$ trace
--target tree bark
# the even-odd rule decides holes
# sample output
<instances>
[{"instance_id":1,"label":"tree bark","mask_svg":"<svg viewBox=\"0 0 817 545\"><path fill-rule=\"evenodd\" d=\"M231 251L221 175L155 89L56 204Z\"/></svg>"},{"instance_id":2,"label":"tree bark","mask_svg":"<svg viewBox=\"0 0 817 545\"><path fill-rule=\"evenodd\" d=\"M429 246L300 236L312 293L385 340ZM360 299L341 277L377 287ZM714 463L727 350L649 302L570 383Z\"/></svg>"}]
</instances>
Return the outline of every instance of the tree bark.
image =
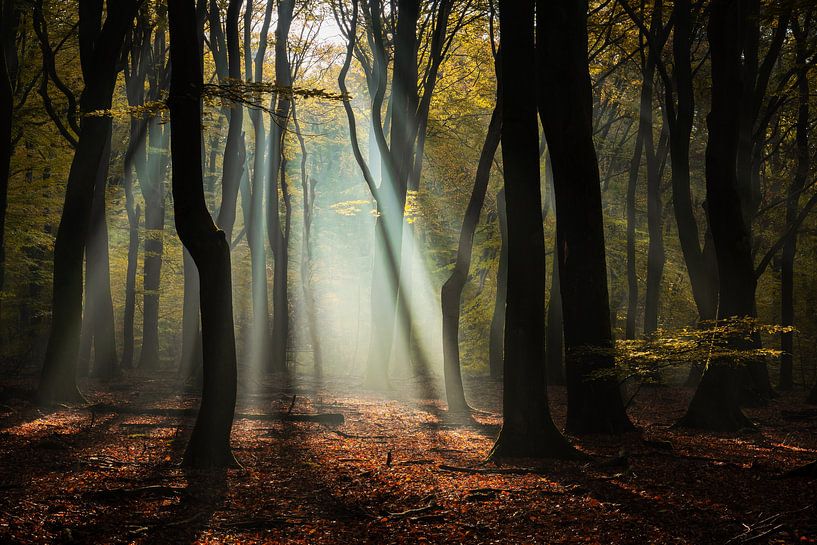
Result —
<instances>
[{"instance_id":1,"label":"tree bark","mask_svg":"<svg viewBox=\"0 0 817 545\"><path fill-rule=\"evenodd\" d=\"M797 162L795 174L789 187L786 203L786 211L785 215L787 230L792 227L797 218L799 209L799 197L805 184L810 168L809 143L809 98L810 88L808 77L806 37L810 26L810 11L802 28L797 17L793 25L795 40L795 63L797 71L798 105L796 127L796 148ZM781 264L781 326L794 326L794 264L796 253L797 236L795 231L783 246ZM781 350L779 388L783 390L791 390L793 386L793 333L784 331L781 335Z\"/></svg>"},{"instance_id":2,"label":"tree bark","mask_svg":"<svg viewBox=\"0 0 817 545\"><path fill-rule=\"evenodd\" d=\"M492 457L545 457L572 458L577 454L552 422L548 402L545 368L545 253L541 203L536 102L536 88L530 84L531 67L535 66L534 27L534 0L500 0L500 30L503 50L501 76L503 96L501 141L508 217L508 284L505 327L503 410L503 425L492 452Z\"/></svg>"},{"instance_id":3,"label":"tree bark","mask_svg":"<svg viewBox=\"0 0 817 545\"><path fill-rule=\"evenodd\" d=\"M91 309L90 314L91 323L89 328L93 339L94 351L93 375L111 378L118 370L118 360L115 335L113 306L110 283L110 270L109 241L106 214L106 197L108 166L111 152L110 136L105 145L96 180L90 221L90 231L86 251L87 272L85 285L86 303Z\"/></svg>"},{"instance_id":4,"label":"tree bark","mask_svg":"<svg viewBox=\"0 0 817 545\"><path fill-rule=\"evenodd\" d=\"M599 170L592 135L592 91L588 68L587 45L587 3L583 1L559 0L552 2L537 0L537 42L538 46L537 75L539 110L553 165L557 218L557 233L566 356L566 379L568 391L567 429L575 433L620 433L633 429L623 405L615 376L610 375L614 370L613 344L609 304Z\"/></svg>"},{"instance_id":5,"label":"tree bark","mask_svg":"<svg viewBox=\"0 0 817 545\"><path fill-rule=\"evenodd\" d=\"M744 221L736 170L739 129L739 102L735 98L741 95L741 49L740 33L746 14L739 9L739 0L713 0L707 34L709 39L712 62L712 105L707 120L709 135L706 152L706 177L708 216L716 251L719 274L719 300L718 319L754 316L755 279L749 231ZM679 425L716 431L733 431L752 426L739 407L740 395L740 373L731 361L711 360L708 365L686 413ZM745 341L733 338L731 344L736 349L745 348Z\"/></svg>"},{"instance_id":6,"label":"tree bark","mask_svg":"<svg viewBox=\"0 0 817 545\"><path fill-rule=\"evenodd\" d=\"M76 386L76 372L82 299L82 263L87 237L96 180L105 145L111 134L111 118L93 116L83 118L77 145L69 174L63 211L55 242L52 308L52 324L38 394L39 400L44 403L74 402L83 400ZM83 70L85 86L80 100L82 113L110 109L121 48L136 11L137 0L124 0L108 6L106 21L100 30L102 6L80 5L80 34L82 66L93 65L93 70Z\"/></svg>"},{"instance_id":7,"label":"tree bark","mask_svg":"<svg viewBox=\"0 0 817 545\"><path fill-rule=\"evenodd\" d=\"M278 372L286 371L286 359L289 331L288 256L288 231L281 221L280 208L280 198L288 199L283 165L286 128L289 120L292 98L285 91L273 96L276 114L270 118L269 151L269 185L267 201L267 225L269 242L274 261L273 280L273 319L269 369ZM285 88L292 85L291 67L289 63L287 42L294 9L294 0L282 0L278 5L278 22L275 34L275 80L277 86ZM282 193L279 197L279 179ZM285 209L289 207L285 201Z\"/></svg>"},{"instance_id":8,"label":"tree bark","mask_svg":"<svg viewBox=\"0 0 817 545\"><path fill-rule=\"evenodd\" d=\"M220 228L224 230L227 240L231 242L236 216L236 210L240 181L245 159L244 155L243 130L243 104L236 101L231 104L227 140L225 146L222 179L222 195L217 222ZM230 0L227 10L226 21L226 41L229 81L220 83L230 85L238 84L241 80L241 60L238 21L243 0Z\"/></svg>"},{"instance_id":9,"label":"tree bark","mask_svg":"<svg viewBox=\"0 0 817 545\"><path fill-rule=\"evenodd\" d=\"M201 98L202 76L196 26L195 6L193 0L169 0L170 54L172 67L169 102L171 122L172 179L176 228L182 242L190 253L200 274L201 288L200 292L203 352L203 388L201 406L184 457L184 465L197 468L225 467L237 464L230 448L230 436L236 400L236 359L232 302L230 251L224 232L218 229L212 220L205 201L201 155Z\"/></svg>"}]
</instances>

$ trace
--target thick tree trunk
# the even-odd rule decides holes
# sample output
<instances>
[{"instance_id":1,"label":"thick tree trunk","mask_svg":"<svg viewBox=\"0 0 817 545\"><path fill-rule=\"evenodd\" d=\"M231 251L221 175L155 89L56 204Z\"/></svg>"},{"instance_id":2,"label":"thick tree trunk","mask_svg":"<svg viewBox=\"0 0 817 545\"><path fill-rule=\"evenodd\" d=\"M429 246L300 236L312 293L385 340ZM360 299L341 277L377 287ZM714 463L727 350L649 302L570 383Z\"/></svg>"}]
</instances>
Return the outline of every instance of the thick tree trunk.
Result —
<instances>
[{"instance_id":1,"label":"thick tree trunk","mask_svg":"<svg viewBox=\"0 0 817 545\"><path fill-rule=\"evenodd\" d=\"M505 330L503 409L503 424L491 456L568 458L575 456L575 452L553 423L549 410L545 371L545 253L541 201L535 88L530 85L530 71L535 59L534 34L534 0L502 1L500 5L500 27L503 53L501 77L503 92L502 125L502 151L508 219L508 283Z\"/></svg>"},{"instance_id":2,"label":"thick tree trunk","mask_svg":"<svg viewBox=\"0 0 817 545\"><path fill-rule=\"evenodd\" d=\"M616 378L609 375L614 369L613 344L609 305L600 183L597 159L592 138L592 95L587 56L587 3L583 1L561 0L550 2L538 0L537 37L538 48L537 75L539 110L553 165L557 218L557 233L566 355L566 374L568 393L567 429L575 433L619 433L633 429L623 406Z\"/></svg>"},{"instance_id":3,"label":"thick tree trunk","mask_svg":"<svg viewBox=\"0 0 817 545\"><path fill-rule=\"evenodd\" d=\"M441 289L442 326L445 387L449 412L460 413L471 411L465 397L462 383L459 348L459 329L461 298L467 280L470 267L474 236L490 178L491 168L500 139L502 126L502 100L500 86L497 90L497 101L490 121L477 168L473 190L466 209L461 229L455 265L453 271ZM501 85L501 72L497 69L498 78ZM498 56L496 63L498 68L501 61Z\"/></svg>"},{"instance_id":4,"label":"thick tree trunk","mask_svg":"<svg viewBox=\"0 0 817 545\"><path fill-rule=\"evenodd\" d=\"M111 119L107 117L85 117L80 128L79 138L69 174L63 211L55 242L52 308L52 324L38 394L39 400L44 403L81 401L82 397L76 386L76 372L82 300L82 262L86 243L97 174L104 155L105 142L111 138ZM85 85L80 101L82 112L110 109L121 47L135 14L137 2L133 0L124 0L108 7L104 26L99 30L102 7L98 6L99 14L84 12L80 21L81 58L94 70L83 70Z\"/></svg>"},{"instance_id":5,"label":"thick tree trunk","mask_svg":"<svg viewBox=\"0 0 817 545\"><path fill-rule=\"evenodd\" d=\"M236 464L230 448L230 437L236 398L236 359L232 302L230 251L224 232L215 227L207 207L204 194L201 154L201 95L202 77L196 28L195 6L193 0L169 0L170 55L173 66L169 101L172 130L171 140L175 221L179 237L195 262L200 275L201 287L200 292L204 369L201 407L184 458L185 465L198 468L223 467Z\"/></svg>"},{"instance_id":6,"label":"thick tree trunk","mask_svg":"<svg viewBox=\"0 0 817 545\"><path fill-rule=\"evenodd\" d=\"M497 379L502 377L503 369L503 362L505 327L505 316L508 281L508 257L507 220L505 190L503 187L496 196L497 215L501 239L499 260L497 272L495 304L493 310L489 336L489 373L492 378Z\"/></svg>"},{"instance_id":7,"label":"thick tree trunk","mask_svg":"<svg viewBox=\"0 0 817 545\"><path fill-rule=\"evenodd\" d=\"M739 8L739 0L713 0L708 28L708 35L712 60L712 105L707 121L709 132L706 154L706 175L708 214L718 262L720 299L718 319L754 316L755 277L748 229L744 221L737 183L736 166L739 126L739 102L734 98L741 95L741 53L740 32L746 15ZM717 431L734 431L752 425L740 410L740 374L732 361L714 360L709 362L686 414L680 421L680 425ZM733 338L732 346L737 349L745 348L745 341Z\"/></svg>"}]
</instances>

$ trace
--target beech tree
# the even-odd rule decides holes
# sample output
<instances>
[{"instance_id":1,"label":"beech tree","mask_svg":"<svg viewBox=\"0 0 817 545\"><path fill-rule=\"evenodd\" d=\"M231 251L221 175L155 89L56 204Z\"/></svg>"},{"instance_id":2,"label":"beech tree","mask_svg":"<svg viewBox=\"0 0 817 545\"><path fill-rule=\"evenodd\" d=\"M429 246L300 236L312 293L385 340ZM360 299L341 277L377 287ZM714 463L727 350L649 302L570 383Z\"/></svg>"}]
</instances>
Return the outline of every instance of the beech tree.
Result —
<instances>
[{"instance_id":1,"label":"beech tree","mask_svg":"<svg viewBox=\"0 0 817 545\"><path fill-rule=\"evenodd\" d=\"M599 172L592 136L592 99L587 57L587 2L568 0L549 2L537 0L537 87L538 109L552 162L555 194L560 283L562 301L568 399L567 429L575 433L621 433L633 428L627 417L615 377L608 374L614 368Z\"/></svg>"},{"instance_id":2,"label":"beech tree","mask_svg":"<svg viewBox=\"0 0 817 545\"><path fill-rule=\"evenodd\" d=\"M45 403L82 401L82 397L76 386L76 375L82 303L82 262L87 238L95 188L101 163L106 156L104 152L111 133L111 117L103 116L83 116L68 180L64 205L54 247L54 275L52 305L52 324L38 394L40 401ZM84 1L80 2L79 32L83 65L87 67L83 72L84 87L80 100L80 112L87 113L110 109L121 49L136 12L137 0L125 0L109 5L103 22L103 7L100 3Z\"/></svg>"},{"instance_id":3,"label":"beech tree","mask_svg":"<svg viewBox=\"0 0 817 545\"><path fill-rule=\"evenodd\" d=\"M577 455L553 423L548 404L545 369L545 252L541 205L536 90L530 83L530 70L535 64L534 27L534 0L501 1L499 7L501 49L502 123L501 138L508 221L508 278L505 323L503 390L503 424L491 456L540 457L570 458Z\"/></svg>"},{"instance_id":4,"label":"beech tree","mask_svg":"<svg viewBox=\"0 0 817 545\"><path fill-rule=\"evenodd\" d=\"M203 353L203 388L201 405L184 458L185 465L198 468L223 467L237 464L230 448L230 437L236 398L236 359L232 302L230 250L224 231L217 228L210 215L205 201L201 155L201 97L202 81L201 60L196 29L196 12L193 0L168 0L170 36L170 57L172 65L169 102L171 126L172 180L176 229L182 242L196 264L201 284L200 295Z\"/></svg>"}]
</instances>

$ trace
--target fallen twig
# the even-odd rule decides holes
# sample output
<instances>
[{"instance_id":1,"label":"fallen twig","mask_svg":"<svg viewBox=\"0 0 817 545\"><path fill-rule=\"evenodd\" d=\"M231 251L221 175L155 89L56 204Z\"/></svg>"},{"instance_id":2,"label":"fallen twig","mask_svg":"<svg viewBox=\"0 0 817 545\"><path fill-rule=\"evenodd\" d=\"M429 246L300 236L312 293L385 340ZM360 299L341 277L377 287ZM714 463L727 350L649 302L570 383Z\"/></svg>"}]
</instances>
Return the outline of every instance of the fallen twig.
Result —
<instances>
[{"instance_id":1,"label":"fallen twig","mask_svg":"<svg viewBox=\"0 0 817 545\"><path fill-rule=\"evenodd\" d=\"M442 471L476 474L505 474L514 475L537 474L544 474L548 472L545 468L518 467L500 468L482 468L464 467L442 464L437 467Z\"/></svg>"}]
</instances>

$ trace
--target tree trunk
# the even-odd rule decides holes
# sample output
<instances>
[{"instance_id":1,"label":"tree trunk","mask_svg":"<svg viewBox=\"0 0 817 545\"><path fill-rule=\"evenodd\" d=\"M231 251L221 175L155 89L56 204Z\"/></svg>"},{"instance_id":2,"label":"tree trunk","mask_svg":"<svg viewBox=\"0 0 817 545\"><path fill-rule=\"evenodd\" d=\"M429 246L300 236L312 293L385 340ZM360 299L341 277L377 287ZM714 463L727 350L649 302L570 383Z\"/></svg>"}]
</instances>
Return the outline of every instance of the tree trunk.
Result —
<instances>
[{"instance_id":1,"label":"tree trunk","mask_svg":"<svg viewBox=\"0 0 817 545\"><path fill-rule=\"evenodd\" d=\"M284 163L285 130L288 123L291 106L291 98L284 93L280 93L272 99L277 102L274 115L270 118L269 171L269 182L267 219L268 237L274 260L273 283L273 320L269 369L278 372L286 371L286 358L289 333L288 260L288 244L286 228L281 221L279 200L282 196L286 203L288 197L285 186ZM292 85L291 67L289 63L287 42L294 9L294 0L282 0L278 5L278 23L275 34L275 80L277 86L288 87ZM282 195L279 197L278 178L280 177Z\"/></svg>"},{"instance_id":2,"label":"tree trunk","mask_svg":"<svg viewBox=\"0 0 817 545\"><path fill-rule=\"evenodd\" d=\"M793 26L795 39L798 95L798 111L796 125L796 144L797 164L795 174L788 191L785 216L787 229L791 227L796 220L799 209L799 197L805 184L810 168L808 124L809 126L809 83L808 78L806 37L808 33L808 19L805 28L801 28L798 19ZM794 326L794 264L796 252L797 236L795 231L783 246L781 268L781 326ZM779 389L790 391L793 387L793 332L781 333L781 352Z\"/></svg>"},{"instance_id":3,"label":"tree trunk","mask_svg":"<svg viewBox=\"0 0 817 545\"><path fill-rule=\"evenodd\" d=\"M638 310L638 286L636 252L636 240L637 212L636 207L637 183L644 146L643 115L644 97L646 84L642 84L641 98L642 110L639 115L640 120L629 172L626 196L626 226L627 238L626 242L627 262L627 277L628 291L625 339L634 339L636 334L636 326Z\"/></svg>"},{"instance_id":4,"label":"tree trunk","mask_svg":"<svg viewBox=\"0 0 817 545\"><path fill-rule=\"evenodd\" d=\"M2 20L0 26L3 36L0 42L1 47L0 52L0 292L4 290L5 280L5 227L10 169L10 163L13 152L12 132L13 124L13 109L14 89L12 83L12 74L7 63L7 56L16 56L16 27L17 18L14 2L5 1L0 4L2 11ZM0 301L0 320L2 320L2 301Z\"/></svg>"},{"instance_id":5,"label":"tree trunk","mask_svg":"<svg viewBox=\"0 0 817 545\"><path fill-rule=\"evenodd\" d=\"M180 239L189 252L199 272L201 284L200 294L203 350L203 390L200 410L184 456L184 465L197 468L224 467L237 464L230 448L230 436L236 400L236 359L232 302L230 251L225 235L213 222L205 202L201 155L201 98L202 76L196 28L195 6L193 0L169 0L170 55L173 66L169 101L172 130L171 141L175 222Z\"/></svg>"},{"instance_id":6,"label":"tree trunk","mask_svg":"<svg viewBox=\"0 0 817 545\"><path fill-rule=\"evenodd\" d=\"M503 411L503 425L492 452L493 457L550 457L569 458L575 456L575 452L553 423L548 404L545 370L544 306L545 302L545 251L542 219L535 89L530 83L530 71L535 59L534 34L534 0L502 1L500 5L500 29L503 49L501 78L503 91L502 124L501 138L508 221L508 283L505 328Z\"/></svg>"},{"instance_id":7,"label":"tree trunk","mask_svg":"<svg viewBox=\"0 0 817 545\"><path fill-rule=\"evenodd\" d=\"M155 119L148 121L149 158L145 176L140 181L143 196L145 203L145 235L143 291L143 336L139 367L148 370L156 369L159 365L159 310L161 279L161 273L164 246L163 241L165 217L165 181L167 170L168 129Z\"/></svg>"},{"instance_id":8,"label":"tree trunk","mask_svg":"<svg viewBox=\"0 0 817 545\"><path fill-rule=\"evenodd\" d=\"M468 413L470 409L465 398L462 381L459 348L459 324L462 293L468 278L474 237L490 178L491 168L500 139L502 126L502 106L501 87L498 86L496 102L481 152L471 196L466 209L461 229L455 265L451 274L441 288L442 325L445 387L449 412L458 413ZM501 86L501 71L497 69L498 82ZM495 62L498 68L501 61L498 56Z\"/></svg>"},{"instance_id":9,"label":"tree trunk","mask_svg":"<svg viewBox=\"0 0 817 545\"><path fill-rule=\"evenodd\" d=\"M74 402L83 400L76 386L76 372L82 300L82 264L98 171L104 155L105 142L111 138L111 117L85 117L82 121L77 145L69 174L63 211L55 242L52 308L52 324L38 394L39 400L44 403ZM98 6L99 14L81 10L80 31L82 68L85 85L80 101L82 112L110 109L116 80L117 66L125 34L129 30L135 14L137 2L133 0L124 0L108 6L104 25L99 29L102 7Z\"/></svg>"},{"instance_id":10,"label":"tree trunk","mask_svg":"<svg viewBox=\"0 0 817 545\"><path fill-rule=\"evenodd\" d=\"M126 187L126 195L130 192L130 196L125 199L131 202L126 205L129 227L129 239L125 294L125 301L123 323L123 350L121 362L122 369L133 369L134 343L134 325L136 290L136 278L139 244L139 228L141 209L139 205L133 206L132 189Z\"/></svg>"},{"instance_id":11,"label":"tree trunk","mask_svg":"<svg viewBox=\"0 0 817 545\"><path fill-rule=\"evenodd\" d=\"M236 216L236 210L240 181L244 163L243 122L243 104L237 101L231 102L227 139L225 147L223 165L221 202L218 215L217 224L224 230L227 240L231 242ZM244 0L230 0L227 10L226 21L226 40L229 81L221 84L233 85L239 83L242 77L238 23L241 6Z\"/></svg>"},{"instance_id":12,"label":"tree trunk","mask_svg":"<svg viewBox=\"0 0 817 545\"><path fill-rule=\"evenodd\" d=\"M549 2L538 0L537 36L538 40L537 78L539 110L553 165L557 218L557 233L566 356L566 374L568 393L567 429L575 433L619 433L631 430L632 426L625 412L614 371L613 343L610 317L599 171L592 136L592 92L588 69L587 44L587 2L568 0Z\"/></svg>"},{"instance_id":13,"label":"tree trunk","mask_svg":"<svg viewBox=\"0 0 817 545\"><path fill-rule=\"evenodd\" d=\"M561 298L558 253L558 245L554 239L553 250L553 256L551 270L551 282L550 297L547 312L547 350L546 354L547 366L547 380L549 384L565 385L564 364L562 299Z\"/></svg>"},{"instance_id":14,"label":"tree trunk","mask_svg":"<svg viewBox=\"0 0 817 545\"><path fill-rule=\"evenodd\" d=\"M94 348L94 357L93 374L99 376L108 378L118 372L118 360L114 324L114 315L110 283L110 268L109 245L106 212L106 195L108 167L111 143L109 137L105 146L95 185L90 222L90 231L86 249L87 273L85 286L86 294L86 304L91 307L91 325Z\"/></svg>"},{"instance_id":15,"label":"tree trunk","mask_svg":"<svg viewBox=\"0 0 817 545\"><path fill-rule=\"evenodd\" d=\"M690 141L695 111L692 67L690 50L692 46L692 21L690 0L676 0L673 12L674 25L673 42L674 77L677 90L677 107L674 120L669 125L670 152L672 168L672 199L680 243L699 317L700 322L715 320L716 315L718 286L716 265L713 252L701 248L698 225L693 208L690 190ZM667 96L671 98L671 90L665 90Z\"/></svg>"},{"instance_id":16,"label":"tree trunk","mask_svg":"<svg viewBox=\"0 0 817 545\"><path fill-rule=\"evenodd\" d=\"M497 215L501 237L500 252L497 274L495 304L493 311L489 337L489 373L492 378L497 379L502 377L505 328L505 316L508 281L508 254L507 221L505 190L503 187L496 196Z\"/></svg>"},{"instance_id":17,"label":"tree trunk","mask_svg":"<svg viewBox=\"0 0 817 545\"><path fill-rule=\"evenodd\" d=\"M713 0L707 34L709 39L712 62L712 105L707 120L709 134L706 153L706 176L708 216L718 261L720 299L718 313L718 319L754 316L755 279L749 232L745 223L737 183L736 166L739 126L739 102L734 98L741 95L741 55L740 32L746 15L738 7L739 0ZM732 361L712 360L708 364L686 414L679 425L716 431L735 431L752 425L740 409L740 374ZM732 339L731 345L736 349L745 348L745 342L740 339Z\"/></svg>"}]
</instances>

